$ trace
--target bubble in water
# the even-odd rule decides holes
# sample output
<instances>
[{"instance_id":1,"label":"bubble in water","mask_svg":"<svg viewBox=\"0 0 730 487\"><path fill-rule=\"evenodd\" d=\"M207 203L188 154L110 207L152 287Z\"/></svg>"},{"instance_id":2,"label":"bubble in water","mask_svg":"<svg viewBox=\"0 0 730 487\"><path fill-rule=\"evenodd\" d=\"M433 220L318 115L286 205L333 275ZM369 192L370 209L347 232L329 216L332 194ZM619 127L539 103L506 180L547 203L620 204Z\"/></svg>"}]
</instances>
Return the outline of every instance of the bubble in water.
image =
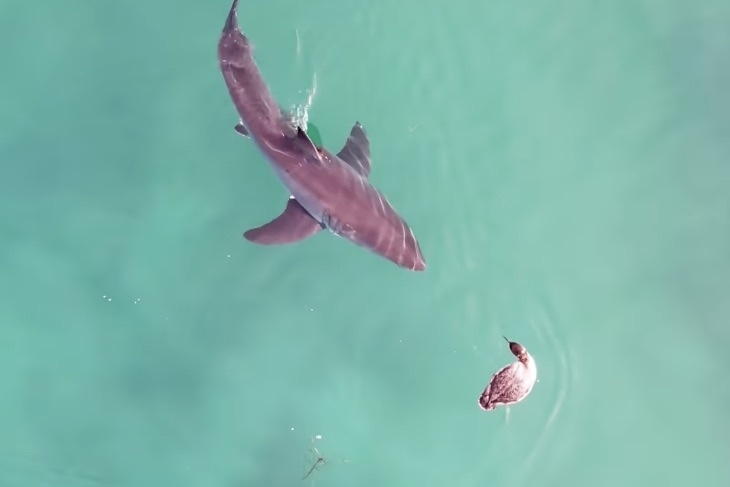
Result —
<instances>
[{"instance_id":1,"label":"bubble in water","mask_svg":"<svg viewBox=\"0 0 730 487\"><path fill-rule=\"evenodd\" d=\"M313 103L314 96L316 95L317 89L317 80L316 73L314 73L313 78L312 88L307 91L307 101L303 104L298 104L293 106L291 112L291 121L302 128L317 146L321 146L322 144L321 136L318 129L313 124L309 123L309 111Z\"/></svg>"}]
</instances>

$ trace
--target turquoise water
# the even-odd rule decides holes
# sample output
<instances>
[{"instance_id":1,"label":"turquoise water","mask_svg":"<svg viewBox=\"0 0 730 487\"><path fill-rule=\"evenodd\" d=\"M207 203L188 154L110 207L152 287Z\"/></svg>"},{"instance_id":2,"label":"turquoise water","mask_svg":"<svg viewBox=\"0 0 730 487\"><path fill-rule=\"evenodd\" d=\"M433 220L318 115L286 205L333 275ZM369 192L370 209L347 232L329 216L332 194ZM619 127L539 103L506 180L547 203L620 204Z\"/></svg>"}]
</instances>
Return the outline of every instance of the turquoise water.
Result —
<instances>
[{"instance_id":1,"label":"turquoise water","mask_svg":"<svg viewBox=\"0 0 730 487\"><path fill-rule=\"evenodd\" d=\"M283 107L302 106L316 85L308 115L331 150L339 150L356 119L371 136L373 182L411 224L429 265L426 273L411 273L325 232L292 247L265 248L245 242L240 233L279 214L288 195L251 142L234 133L235 115L218 68L215 47L230 2L71 2L8 3L0 7L3 58L0 156L0 486L207 486L565 486L728 485L730 475L730 383L727 379L730 303L730 6L729 2L535 0L435 2L244 0L239 15L265 77ZM493 372L513 359L500 335L522 342L537 359L539 382L528 399L506 411L482 412L475 402ZM326 460L302 480L319 456Z\"/></svg>"}]
</instances>

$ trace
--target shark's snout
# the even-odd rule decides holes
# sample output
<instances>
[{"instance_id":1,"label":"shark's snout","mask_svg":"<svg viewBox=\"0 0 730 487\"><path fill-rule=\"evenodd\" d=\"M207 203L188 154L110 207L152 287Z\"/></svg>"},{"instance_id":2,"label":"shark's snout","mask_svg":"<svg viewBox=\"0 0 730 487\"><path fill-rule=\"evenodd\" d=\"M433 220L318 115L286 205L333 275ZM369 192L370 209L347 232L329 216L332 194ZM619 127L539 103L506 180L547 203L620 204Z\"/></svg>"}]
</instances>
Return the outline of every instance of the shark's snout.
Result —
<instances>
[{"instance_id":1,"label":"shark's snout","mask_svg":"<svg viewBox=\"0 0 730 487\"><path fill-rule=\"evenodd\" d=\"M419 245L412 232L408 232L411 234L406 237L402 248L402 252L399 257L392 260L401 267L415 271L425 271L426 267L426 263Z\"/></svg>"}]
</instances>

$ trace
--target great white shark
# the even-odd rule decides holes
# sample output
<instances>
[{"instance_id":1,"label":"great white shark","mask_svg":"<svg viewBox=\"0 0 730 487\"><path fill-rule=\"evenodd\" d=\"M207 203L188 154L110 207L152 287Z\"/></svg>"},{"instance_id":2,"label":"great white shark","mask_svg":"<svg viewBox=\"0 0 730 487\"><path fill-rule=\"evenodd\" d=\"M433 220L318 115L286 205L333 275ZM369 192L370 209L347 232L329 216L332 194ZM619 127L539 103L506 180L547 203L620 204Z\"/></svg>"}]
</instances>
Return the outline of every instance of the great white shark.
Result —
<instances>
[{"instance_id":1,"label":"great white shark","mask_svg":"<svg viewBox=\"0 0 730 487\"><path fill-rule=\"evenodd\" d=\"M324 229L371 251L406 269L424 272L426 264L417 240L408 224L395 210L383 194L369 183L371 162L369 142L366 132L359 122L354 123L344 147L336 154L315 145L306 133L275 101L255 62L251 43L238 27L237 10L239 0L234 0L224 25L218 47L219 65L240 121L235 127L236 132L254 141L291 195L282 213L265 225L245 231L244 238L258 244L285 244L301 241Z\"/></svg>"}]
</instances>

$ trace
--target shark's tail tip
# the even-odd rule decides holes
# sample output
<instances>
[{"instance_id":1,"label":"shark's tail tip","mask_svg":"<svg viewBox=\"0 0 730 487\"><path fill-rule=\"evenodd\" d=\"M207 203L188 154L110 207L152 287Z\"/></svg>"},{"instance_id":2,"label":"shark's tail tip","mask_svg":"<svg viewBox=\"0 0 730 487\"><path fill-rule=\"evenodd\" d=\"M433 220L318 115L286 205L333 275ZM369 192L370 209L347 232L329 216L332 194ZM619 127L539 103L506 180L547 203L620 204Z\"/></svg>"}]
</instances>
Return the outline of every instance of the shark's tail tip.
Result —
<instances>
[{"instance_id":1,"label":"shark's tail tip","mask_svg":"<svg viewBox=\"0 0 730 487\"><path fill-rule=\"evenodd\" d=\"M238 28L237 23L237 12L238 0L233 0L229 13L224 26L223 31L225 33L234 31Z\"/></svg>"}]
</instances>

